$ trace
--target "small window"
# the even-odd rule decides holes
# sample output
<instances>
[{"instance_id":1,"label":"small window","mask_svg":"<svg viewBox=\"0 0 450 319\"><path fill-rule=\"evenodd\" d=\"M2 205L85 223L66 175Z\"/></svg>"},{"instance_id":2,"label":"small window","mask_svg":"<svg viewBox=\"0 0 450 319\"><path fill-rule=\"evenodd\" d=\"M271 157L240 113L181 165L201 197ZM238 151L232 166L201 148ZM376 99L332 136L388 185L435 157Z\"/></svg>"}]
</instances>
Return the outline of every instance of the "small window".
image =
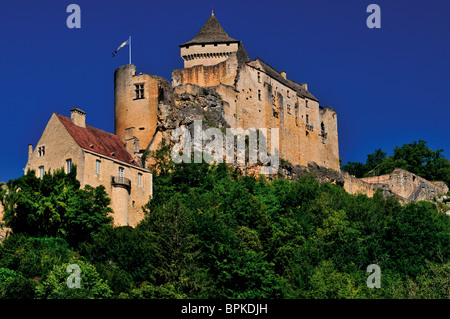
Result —
<instances>
[{"instance_id":1,"label":"small window","mask_svg":"<svg viewBox=\"0 0 450 319\"><path fill-rule=\"evenodd\" d=\"M138 84L135 84L135 92L136 96L135 99L143 99L144 97L144 84L142 83Z\"/></svg>"},{"instance_id":2,"label":"small window","mask_svg":"<svg viewBox=\"0 0 450 319\"><path fill-rule=\"evenodd\" d=\"M141 187L142 187L142 179L143 175L140 173L138 173L138 186Z\"/></svg>"},{"instance_id":3,"label":"small window","mask_svg":"<svg viewBox=\"0 0 450 319\"><path fill-rule=\"evenodd\" d=\"M310 115L306 114L306 124L309 124L309 116Z\"/></svg>"},{"instance_id":4,"label":"small window","mask_svg":"<svg viewBox=\"0 0 450 319\"><path fill-rule=\"evenodd\" d=\"M119 167L119 183L123 183L123 167Z\"/></svg>"},{"instance_id":5,"label":"small window","mask_svg":"<svg viewBox=\"0 0 450 319\"><path fill-rule=\"evenodd\" d=\"M45 146L39 146L38 149L38 157L43 157L45 154Z\"/></svg>"},{"instance_id":6,"label":"small window","mask_svg":"<svg viewBox=\"0 0 450 319\"><path fill-rule=\"evenodd\" d=\"M214 42L214 46L217 46L219 44L215 43Z\"/></svg>"},{"instance_id":7,"label":"small window","mask_svg":"<svg viewBox=\"0 0 450 319\"><path fill-rule=\"evenodd\" d=\"M123 167L119 167L119 173L118 180L119 178L119 183L123 183L124 181L124 169Z\"/></svg>"},{"instance_id":8,"label":"small window","mask_svg":"<svg viewBox=\"0 0 450 319\"><path fill-rule=\"evenodd\" d=\"M262 101L261 100L261 90L258 90L258 100Z\"/></svg>"},{"instance_id":9,"label":"small window","mask_svg":"<svg viewBox=\"0 0 450 319\"><path fill-rule=\"evenodd\" d=\"M202 47L205 47L205 44L202 44Z\"/></svg>"},{"instance_id":10,"label":"small window","mask_svg":"<svg viewBox=\"0 0 450 319\"><path fill-rule=\"evenodd\" d=\"M257 73L258 79L258 83L262 83L259 81L261 81L260 72Z\"/></svg>"},{"instance_id":11,"label":"small window","mask_svg":"<svg viewBox=\"0 0 450 319\"><path fill-rule=\"evenodd\" d=\"M41 178L42 179L44 175L44 166L40 166L39 169L39 178Z\"/></svg>"},{"instance_id":12,"label":"small window","mask_svg":"<svg viewBox=\"0 0 450 319\"><path fill-rule=\"evenodd\" d=\"M228 46L230 46L230 43L225 44Z\"/></svg>"},{"instance_id":13,"label":"small window","mask_svg":"<svg viewBox=\"0 0 450 319\"><path fill-rule=\"evenodd\" d=\"M66 172L69 173L71 172L72 168L72 161L71 159L67 159L66 162Z\"/></svg>"},{"instance_id":14,"label":"small window","mask_svg":"<svg viewBox=\"0 0 450 319\"><path fill-rule=\"evenodd\" d=\"M96 160L96 174L100 175L101 173L101 162L100 160Z\"/></svg>"},{"instance_id":15,"label":"small window","mask_svg":"<svg viewBox=\"0 0 450 319\"><path fill-rule=\"evenodd\" d=\"M305 100L305 103L306 107L310 107L308 105L308 100Z\"/></svg>"}]
</instances>

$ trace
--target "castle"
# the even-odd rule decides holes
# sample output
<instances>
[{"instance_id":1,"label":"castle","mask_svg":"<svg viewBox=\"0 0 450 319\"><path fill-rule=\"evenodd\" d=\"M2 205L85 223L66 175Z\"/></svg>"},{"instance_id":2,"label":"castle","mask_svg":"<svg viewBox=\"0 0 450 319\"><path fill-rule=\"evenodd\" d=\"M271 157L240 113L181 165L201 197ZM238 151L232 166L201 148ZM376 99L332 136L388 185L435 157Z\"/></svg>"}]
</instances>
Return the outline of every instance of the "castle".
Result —
<instances>
[{"instance_id":1,"label":"castle","mask_svg":"<svg viewBox=\"0 0 450 319\"><path fill-rule=\"evenodd\" d=\"M184 68L172 71L172 84L162 78L152 75L137 73L134 65L126 65L118 68L115 72L115 134L123 141L133 140L141 150L158 148L162 133L158 131L158 106L174 88L178 91L188 91L191 85L210 88L219 94L223 100L224 118L229 127L246 129L251 128L279 128L279 156L294 165L306 166L312 161L321 166L336 170L340 169L338 148L337 115L333 108L320 106L317 98L309 92L307 83L299 84L288 78L286 72L278 72L259 58L251 60L241 42L230 37L221 26L213 13L193 39L180 45L181 57L184 62ZM269 131L267 140L271 139Z\"/></svg>"},{"instance_id":2,"label":"castle","mask_svg":"<svg viewBox=\"0 0 450 319\"><path fill-rule=\"evenodd\" d=\"M147 167L150 161L143 156L146 152L158 149L163 141L169 137L164 123L168 121L168 117L184 117L179 106L183 105L184 110L191 108L183 99L189 100L193 109L199 95L199 87L212 93L207 97L213 99L213 107L220 103L219 114L224 126L232 128L279 128L279 157L292 165L305 167L316 165L338 174L345 189L351 194L360 193L372 196L378 188L388 189L406 201L424 197L420 192L425 189L427 195L441 194L449 190L445 184L428 182L408 172L396 171L386 176L363 180L340 172L337 125L337 114L331 107L320 105L318 99L310 93L306 83L299 84L288 78L286 71L279 72L259 58L250 59L242 43L228 35L213 13L192 40L179 45L185 68L172 71L172 83L161 77L149 74L137 73L136 66L130 64L117 68L114 73L114 89L115 135L86 125L86 113L78 108L72 108L70 118L54 113L50 119L36 147L29 145L29 153L25 171L32 168L41 177L45 172L63 167L70 172L72 165L78 165L77 176L82 185L103 185L111 199L111 205L114 212L114 225L137 225L144 216L141 208L152 196L152 174ZM200 105L200 114L205 114L207 107ZM168 116L167 108L172 108L172 115ZM272 140L268 131L267 141ZM179 121L173 128L183 122Z\"/></svg>"}]
</instances>

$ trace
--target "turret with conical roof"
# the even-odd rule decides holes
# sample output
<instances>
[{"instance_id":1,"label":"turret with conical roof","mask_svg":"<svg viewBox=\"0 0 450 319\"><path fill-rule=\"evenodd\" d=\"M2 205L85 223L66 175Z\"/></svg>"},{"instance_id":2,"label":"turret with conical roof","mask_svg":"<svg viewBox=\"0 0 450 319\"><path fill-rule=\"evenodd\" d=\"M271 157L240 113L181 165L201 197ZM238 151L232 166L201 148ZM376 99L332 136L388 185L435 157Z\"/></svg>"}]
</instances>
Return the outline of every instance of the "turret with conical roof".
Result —
<instances>
[{"instance_id":1,"label":"turret with conical roof","mask_svg":"<svg viewBox=\"0 0 450 319\"><path fill-rule=\"evenodd\" d=\"M214 65L224 61L233 53L238 51L240 45L240 41L232 38L227 34L215 16L213 10L210 17L193 39L180 45L181 56L184 61L184 67L187 68L197 65Z\"/></svg>"}]
</instances>

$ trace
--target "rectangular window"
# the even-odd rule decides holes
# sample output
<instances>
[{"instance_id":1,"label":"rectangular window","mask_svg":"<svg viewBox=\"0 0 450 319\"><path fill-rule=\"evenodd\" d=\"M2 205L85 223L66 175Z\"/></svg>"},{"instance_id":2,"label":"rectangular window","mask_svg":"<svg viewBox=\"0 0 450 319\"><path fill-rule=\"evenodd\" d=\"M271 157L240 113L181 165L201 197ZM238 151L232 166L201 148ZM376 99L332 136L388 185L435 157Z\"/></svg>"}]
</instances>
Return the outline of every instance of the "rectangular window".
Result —
<instances>
[{"instance_id":1,"label":"rectangular window","mask_svg":"<svg viewBox=\"0 0 450 319\"><path fill-rule=\"evenodd\" d=\"M44 175L44 166L40 166L39 169L39 178L41 178L42 179Z\"/></svg>"},{"instance_id":2,"label":"rectangular window","mask_svg":"<svg viewBox=\"0 0 450 319\"><path fill-rule=\"evenodd\" d=\"M143 99L144 97L144 84L142 83L138 84L135 84L135 92L136 96L135 99Z\"/></svg>"},{"instance_id":3,"label":"rectangular window","mask_svg":"<svg viewBox=\"0 0 450 319\"><path fill-rule=\"evenodd\" d=\"M101 166L101 162L100 160L96 160L96 174L100 174L101 172L101 168L100 164Z\"/></svg>"},{"instance_id":4,"label":"rectangular window","mask_svg":"<svg viewBox=\"0 0 450 319\"><path fill-rule=\"evenodd\" d=\"M310 115L306 114L306 124L309 124L309 116Z\"/></svg>"},{"instance_id":5,"label":"rectangular window","mask_svg":"<svg viewBox=\"0 0 450 319\"><path fill-rule=\"evenodd\" d=\"M260 79L261 81L260 76L260 72L257 73L258 79L258 83L260 83Z\"/></svg>"},{"instance_id":6,"label":"rectangular window","mask_svg":"<svg viewBox=\"0 0 450 319\"><path fill-rule=\"evenodd\" d=\"M258 98L261 102L261 90L258 90Z\"/></svg>"},{"instance_id":7,"label":"rectangular window","mask_svg":"<svg viewBox=\"0 0 450 319\"><path fill-rule=\"evenodd\" d=\"M124 181L124 169L123 167L119 167L119 174L118 179L119 177L119 183L123 183Z\"/></svg>"},{"instance_id":8,"label":"rectangular window","mask_svg":"<svg viewBox=\"0 0 450 319\"><path fill-rule=\"evenodd\" d=\"M67 159L66 162L66 172L69 173L71 172L72 166L72 161L71 159Z\"/></svg>"},{"instance_id":9,"label":"rectangular window","mask_svg":"<svg viewBox=\"0 0 450 319\"><path fill-rule=\"evenodd\" d=\"M38 157L43 157L45 154L45 146L39 146L38 149Z\"/></svg>"},{"instance_id":10,"label":"rectangular window","mask_svg":"<svg viewBox=\"0 0 450 319\"><path fill-rule=\"evenodd\" d=\"M138 186L141 187L142 187L142 179L143 175L140 173L138 173Z\"/></svg>"},{"instance_id":11,"label":"rectangular window","mask_svg":"<svg viewBox=\"0 0 450 319\"><path fill-rule=\"evenodd\" d=\"M305 100L305 104L307 108L308 106L308 100Z\"/></svg>"}]
</instances>

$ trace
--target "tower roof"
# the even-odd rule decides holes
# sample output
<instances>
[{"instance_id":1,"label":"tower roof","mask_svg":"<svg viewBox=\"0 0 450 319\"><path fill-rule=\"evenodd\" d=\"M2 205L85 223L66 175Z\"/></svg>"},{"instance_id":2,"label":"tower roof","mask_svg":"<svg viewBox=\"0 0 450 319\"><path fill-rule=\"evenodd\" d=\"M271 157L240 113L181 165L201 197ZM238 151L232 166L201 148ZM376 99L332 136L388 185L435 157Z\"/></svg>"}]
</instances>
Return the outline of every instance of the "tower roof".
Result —
<instances>
[{"instance_id":1,"label":"tower roof","mask_svg":"<svg viewBox=\"0 0 450 319\"><path fill-rule=\"evenodd\" d=\"M216 18L213 10L210 17L203 26L197 34L193 39L180 45L180 47L195 44L223 43L228 43L239 42L239 41L230 37L225 31Z\"/></svg>"}]
</instances>

